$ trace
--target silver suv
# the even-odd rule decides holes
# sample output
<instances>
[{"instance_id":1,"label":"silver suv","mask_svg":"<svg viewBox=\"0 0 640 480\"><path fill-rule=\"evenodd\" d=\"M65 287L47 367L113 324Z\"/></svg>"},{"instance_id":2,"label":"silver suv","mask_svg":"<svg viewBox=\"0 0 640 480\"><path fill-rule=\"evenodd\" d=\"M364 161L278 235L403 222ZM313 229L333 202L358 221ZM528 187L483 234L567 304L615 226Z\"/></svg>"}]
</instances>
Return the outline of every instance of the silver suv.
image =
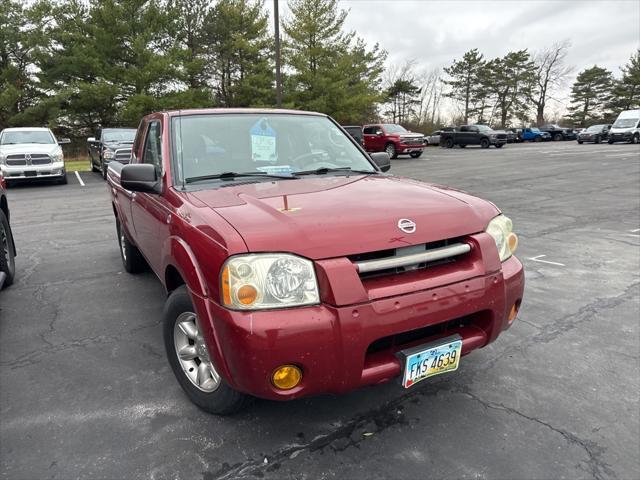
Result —
<instances>
[{"instance_id":1,"label":"silver suv","mask_svg":"<svg viewBox=\"0 0 640 480\"><path fill-rule=\"evenodd\" d=\"M26 180L45 179L56 180L60 183L67 183L67 178L62 151L60 144L69 143L68 139L57 140L49 128L32 128L7 128L0 132L0 172L8 185L17 180Z\"/></svg>"}]
</instances>

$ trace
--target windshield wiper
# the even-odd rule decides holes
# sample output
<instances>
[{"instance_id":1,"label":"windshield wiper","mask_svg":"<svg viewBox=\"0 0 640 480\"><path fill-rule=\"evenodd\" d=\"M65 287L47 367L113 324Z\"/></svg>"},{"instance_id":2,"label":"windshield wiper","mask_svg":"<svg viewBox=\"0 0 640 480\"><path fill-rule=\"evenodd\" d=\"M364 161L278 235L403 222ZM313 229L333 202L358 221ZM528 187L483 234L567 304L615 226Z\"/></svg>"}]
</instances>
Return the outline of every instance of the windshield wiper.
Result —
<instances>
[{"instance_id":1,"label":"windshield wiper","mask_svg":"<svg viewBox=\"0 0 640 480\"><path fill-rule=\"evenodd\" d=\"M227 180L231 180L238 177L264 177L268 178L289 179L296 179L296 177L289 175L285 175L271 174L263 172L247 172L243 173L233 172L225 172L218 174L206 175L186 178L185 181L187 183L192 183L200 181L212 180L217 179Z\"/></svg>"},{"instance_id":2,"label":"windshield wiper","mask_svg":"<svg viewBox=\"0 0 640 480\"><path fill-rule=\"evenodd\" d=\"M333 168L327 167L322 167L317 169L311 170L294 172L293 174L297 176L302 175L318 175L330 173L335 172L344 172L362 174L378 174L377 170L368 171L370 170L363 170L353 169L350 167L337 167Z\"/></svg>"}]
</instances>

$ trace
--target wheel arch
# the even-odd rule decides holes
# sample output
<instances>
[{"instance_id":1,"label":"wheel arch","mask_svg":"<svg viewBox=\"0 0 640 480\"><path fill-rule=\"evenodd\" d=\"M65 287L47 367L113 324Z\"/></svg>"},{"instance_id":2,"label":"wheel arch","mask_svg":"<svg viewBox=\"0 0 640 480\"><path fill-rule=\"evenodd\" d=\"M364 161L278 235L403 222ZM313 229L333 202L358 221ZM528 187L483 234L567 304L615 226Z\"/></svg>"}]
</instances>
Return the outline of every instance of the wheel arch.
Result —
<instances>
[{"instance_id":1,"label":"wheel arch","mask_svg":"<svg viewBox=\"0 0 640 480\"><path fill-rule=\"evenodd\" d=\"M189 246L180 238L173 236L167 239L162 250L163 266L162 271L163 277L161 278L168 294L169 293L184 284L190 291L199 296L204 297L209 297L212 292L210 292L195 255Z\"/></svg>"}]
</instances>

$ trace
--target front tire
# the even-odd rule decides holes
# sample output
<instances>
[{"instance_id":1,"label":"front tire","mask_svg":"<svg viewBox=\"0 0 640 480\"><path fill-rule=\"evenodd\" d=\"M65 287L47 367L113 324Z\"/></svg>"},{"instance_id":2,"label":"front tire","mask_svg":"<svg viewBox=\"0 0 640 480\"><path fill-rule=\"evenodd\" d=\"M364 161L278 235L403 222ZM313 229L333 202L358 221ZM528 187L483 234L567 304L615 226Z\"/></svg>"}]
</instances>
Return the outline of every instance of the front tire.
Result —
<instances>
[{"instance_id":1,"label":"front tire","mask_svg":"<svg viewBox=\"0 0 640 480\"><path fill-rule=\"evenodd\" d=\"M611 145L612 143L613 145L614 141L610 139L607 143Z\"/></svg>"},{"instance_id":2,"label":"front tire","mask_svg":"<svg viewBox=\"0 0 640 480\"><path fill-rule=\"evenodd\" d=\"M207 412L219 415L226 415L234 413L244 408L251 402L252 398L233 389L217 372L210 357L190 295L184 284L170 294L165 304L163 315L163 331L164 341L167 357L176 379L191 401L199 407Z\"/></svg>"},{"instance_id":3,"label":"front tire","mask_svg":"<svg viewBox=\"0 0 640 480\"><path fill-rule=\"evenodd\" d=\"M579 140L576 142L579 144L583 144L583 141Z\"/></svg>"},{"instance_id":4,"label":"front tire","mask_svg":"<svg viewBox=\"0 0 640 480\"><path fill-rule=\"evenodd\" d=\"M9 286L13 283L15 274L15 247L13 243L10 226L4 212L0 209L0 271L6 274L4 282L4 286Z\"/></svg>"},{"instance_id":5,"label":"front tire","mask_svg":"<svg viewBox=\"0 0 640 480\"><path fill-rule=\"evenodd\" d=\"M632 144L636 144L640 143L640 134L636 133L632 138L631 142Z\"/></svg>"},{"instance_id":6,"label":"front tire","mask_svg":"<svg viewBox=\"0 0 640 480\"><path fill-rule=\"evenodd\" d=\"M553 135L553 141L561 141L563 139L562 134L558 134L560 133Z\"/></svg>"},{"instance_id":7,"label":"front tire","mask_svg":"<svg viewBox=\"0 0 640 480\"><path fill-rule=\"evenodd\" d=\"M596 136L595 141L596 144L600 144L601 142L601 138L600 136Z\"/></svg>"},{"instance_id":8,"label":"front tire","mask_svg":"<svg viewBox=\"0 0 640 480\"><path fill-rule=\"evenodd\" d=\"M503 144L496 144L495 147L497 148L501 148L505 145Z\"/></svg>"},{"instance_id":9,"label":"front tire","mask_svg":"<svg viewBox=\"0 0 640 480\"><path fill-rule=\"evenodd\" d=\"M144 258L137 247L129 240L127 235L119 220L116 218L116 227L118 238L119 248L123 265L126 271L133 274L141 272L146 269L146 262Z\"/></svg>"},{"instance_id":10,"label":"front tire","mask_svg":"<svg viewBox=\"0 0 640 480\"><path fill-rule=\"evenodd\" d=\"M422 154L424 152L411 152L410 155L411 158L419 158Z\"/></svg>"},{"instance_id":11,"label":"front tire","mask_svg":"<svg viewBox=\"0 0 640 480\"><path fill-rule=\"evenodd\" d=\"M485 138L483 138L480 144L481 148L485 149L489 148L490 144L490 143L489 139Z\"/></svg>"},{"instance_id":12,"label":"front tire","mask_svg":"<svg viewBox=\"0 0 640 480\"><path fill-rule=\"evenodd\" d=\"M385 152L389 155L390 159L395 159L397 158L397 154L395 146L393 143L388 143L385 147Z\"/></svg>"}]
</instances>

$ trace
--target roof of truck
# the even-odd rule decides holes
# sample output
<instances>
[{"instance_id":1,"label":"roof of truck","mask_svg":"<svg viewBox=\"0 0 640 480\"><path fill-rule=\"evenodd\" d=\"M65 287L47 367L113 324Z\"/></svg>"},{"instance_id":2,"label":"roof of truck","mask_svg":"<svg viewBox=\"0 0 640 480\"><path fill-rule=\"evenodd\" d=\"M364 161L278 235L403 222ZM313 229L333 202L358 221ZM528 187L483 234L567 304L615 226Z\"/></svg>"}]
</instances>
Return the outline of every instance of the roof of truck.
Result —
<instances>
[{"instance_id":1,"label":"roof of truck","mask_svg":"<svg viewBox=\"0 0 640 480\"><path fill-rule=\"evenodd\" d=\"M282 114L307 115L326 116L326 114L316 112L297 110L284 109L266 108L208 108L206 109L190 109L172 110L164 112L172 116L194 115L209 114Z\"/></svg>"}]
</instances>

